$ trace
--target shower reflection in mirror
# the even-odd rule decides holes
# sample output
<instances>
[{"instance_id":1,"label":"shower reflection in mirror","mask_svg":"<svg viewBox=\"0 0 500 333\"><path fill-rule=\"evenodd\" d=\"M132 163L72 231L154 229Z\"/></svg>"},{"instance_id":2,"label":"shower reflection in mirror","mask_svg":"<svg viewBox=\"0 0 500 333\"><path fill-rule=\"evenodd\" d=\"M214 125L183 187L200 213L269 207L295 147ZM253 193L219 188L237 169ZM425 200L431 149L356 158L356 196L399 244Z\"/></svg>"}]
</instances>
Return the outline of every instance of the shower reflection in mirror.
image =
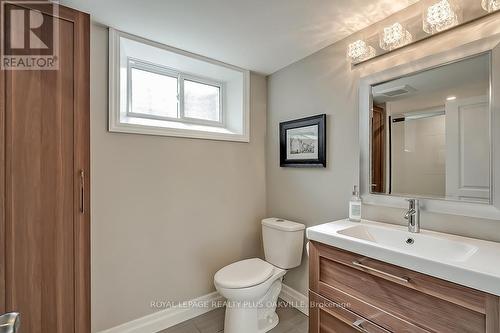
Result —
<instances>
[{"instance_id":1,"label":"shower reflection in mirror","mask_svg":"<svg viewBox=\"0 0 500 333\"><path fill-rule=\"evenodd\" d=\"M431 198L489 203L491 197L490 188L491 178L490 147L490 52L372 86L371 151L371 192L377 194Z\"/></svg>"}]
</instances>

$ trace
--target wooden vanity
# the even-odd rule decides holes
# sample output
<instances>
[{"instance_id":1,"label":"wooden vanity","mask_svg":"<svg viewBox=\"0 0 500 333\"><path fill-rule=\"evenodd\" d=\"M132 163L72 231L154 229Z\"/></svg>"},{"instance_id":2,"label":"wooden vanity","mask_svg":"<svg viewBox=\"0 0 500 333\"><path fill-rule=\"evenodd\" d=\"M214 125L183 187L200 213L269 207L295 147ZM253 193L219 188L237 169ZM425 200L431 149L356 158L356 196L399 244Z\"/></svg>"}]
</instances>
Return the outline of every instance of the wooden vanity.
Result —
<instances>
[{"instance_id":1,"label":"wooden vanity","mask_svg":"<svg viewBox=\"0 0 500 333\"><path fill-rule=\"evenodd\" d=\"M394 332L399 333L406 332L417 333L424 332L447 333L473 333L477 332L500 333L500 297L383 262L316 242L311 240L309 254L310 304L309 333L334 333L357 332L381 333Z\"/></svg>"}]
</instances>

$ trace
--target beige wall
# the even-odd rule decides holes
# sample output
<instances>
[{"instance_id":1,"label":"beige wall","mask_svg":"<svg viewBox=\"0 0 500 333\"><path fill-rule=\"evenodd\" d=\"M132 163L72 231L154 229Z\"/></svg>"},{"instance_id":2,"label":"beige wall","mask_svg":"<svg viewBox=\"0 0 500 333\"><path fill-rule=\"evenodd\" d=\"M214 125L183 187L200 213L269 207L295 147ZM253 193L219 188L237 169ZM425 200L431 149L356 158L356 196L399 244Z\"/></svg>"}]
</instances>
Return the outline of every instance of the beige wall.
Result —
<instances>
[{"instance_id":1,"label":"beige wall","mask_svg":"<svg viewBox=\"0 0 500 333\"><path fill-rule=\"evenodd\" d=\"M359 178L358 101L358 82L360 77L374 73L421 58L430 53L441 51L490 35L500 33L500 13L487 18L430 39L352 69L345 56L347 41L341 41L310 56L268 77L268 112L267 171L268 215L282 217L304 223L309 226L344 218L348 215L348 204L353 184L357 183ZM279 122L325 112L328 116L328 167L324 169L291 169L279 167L279 143L278 130ZM500 221L481 220L448 215L430 214L423 212L422 223L424 228L491 240L500 241ZM403 210L378 207L364 206L364 218L402 224ZM289 272L285 278L287 284L305 294L307 290L307 259L302 266ZM408 17L418 8L414 6L390 19ZM368 36L379 28L371 26L358 34ZM380 22L379 27L388 22Z\"/></svg>"},{"instance_id":2,"label":"beige wall","mask_svg":"<svg viewBox=\"0 0 500 333\"><path fill-rule=\"evenodd\" d=\"M220 268L234 261L260 255L260 221L266 214L265 167L266 100L267 89L265 77L251 75L251 144L140 135L109 133L107 129L107 29L94 25L91 32L91 139L92 161L92 331L97 332L151 313L150 302L154 300L177 301L189 300L214 291L213 274Z\"/></svg>"}]
</instances>

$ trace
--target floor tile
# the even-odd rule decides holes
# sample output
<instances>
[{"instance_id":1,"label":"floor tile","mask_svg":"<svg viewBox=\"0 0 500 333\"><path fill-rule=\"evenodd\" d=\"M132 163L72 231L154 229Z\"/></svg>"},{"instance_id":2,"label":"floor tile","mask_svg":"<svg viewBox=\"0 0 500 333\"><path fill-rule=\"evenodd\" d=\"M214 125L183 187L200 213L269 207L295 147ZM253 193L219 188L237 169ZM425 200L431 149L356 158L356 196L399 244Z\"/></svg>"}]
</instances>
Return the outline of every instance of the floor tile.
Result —
<instances>
[{"instance_id":1,"label":"floor tile","mask_svg":"<svg viewBox=\"0 0 500 333\"><path fill-rule=\"evenodd\" d=\"M209 312L201 316L194 318L193 321L195 325L201 333L215 333L222 332L224 327L224 317L225 309L221 308Z\"/></svg>"},{"instance_id":2,"label":"floor tile","mask_svg":"<svg viewBox=\"0 0 500 333\"><path fill-rule=\"evenodd\" d=\"M197 328L192 320L190 320L167 329L157 333L200 333L200 332Z\"/></svg>"}]
</instances>

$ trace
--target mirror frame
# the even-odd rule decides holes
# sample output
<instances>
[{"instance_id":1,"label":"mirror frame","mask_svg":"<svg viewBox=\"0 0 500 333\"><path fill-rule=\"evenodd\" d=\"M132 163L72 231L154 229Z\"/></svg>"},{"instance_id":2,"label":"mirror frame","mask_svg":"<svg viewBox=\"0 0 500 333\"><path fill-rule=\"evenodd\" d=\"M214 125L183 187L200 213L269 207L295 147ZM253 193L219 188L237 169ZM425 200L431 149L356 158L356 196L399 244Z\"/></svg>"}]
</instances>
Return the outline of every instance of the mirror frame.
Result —
<instances>
[{"instance_id":1,"label":"mirror frame","mask_svg":"<svg viewBox=\"0 0 500 333\"><path fill-rule=\"evenodd\" d=\"M360 78L359 95L359 129L360 151L360 187L363 203L367 204L399 208L407 208L406 196L370 193L371 173L371 137L370 133L371 127L370 121L372 110L372 86L377 84L428 70L486 53L490 53L490 119L491 155L490 182L491 186L490 203L479 203L455 201L450 200L417 196L413 196L421 199L422 209L429 212L465 216L479 218L500 220L500 34L489 37L456 47L447 51L427 56L421 59Z\"/></svg>"}]
</instances>

